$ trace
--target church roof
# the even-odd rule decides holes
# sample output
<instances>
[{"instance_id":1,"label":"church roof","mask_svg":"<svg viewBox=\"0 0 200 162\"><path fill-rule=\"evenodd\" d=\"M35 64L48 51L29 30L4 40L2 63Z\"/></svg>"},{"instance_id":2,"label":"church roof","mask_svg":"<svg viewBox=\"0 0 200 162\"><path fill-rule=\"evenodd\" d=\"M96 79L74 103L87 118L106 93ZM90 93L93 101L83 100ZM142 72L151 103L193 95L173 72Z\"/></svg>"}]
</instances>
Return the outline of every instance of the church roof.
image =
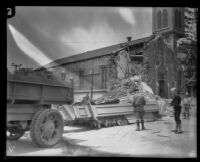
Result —
<instances>
[{"instance_id":1,"label":"church roof","mask_svg":"<svg viewBox=\"0 0 200 162\"><path fill-rule=\"evenodd\" d=\"M44 68L53 67L55 66L67 64L79 61L82 61L98 57L109 55L116 53L116 51L123 48L122 44L123 45L127 45L129 46L133 45L150 41L154 36L152 34L151 36L142 38L140 39L129 41L131 42L121 43L117 44L102 48L97 49L95 50L89 51L75 55L70 56L55 60L56 61L51 62L48 64L44 66L40 67L37 69L34 70L37 71L38 71Z\"/></svg>"}]
</instances>

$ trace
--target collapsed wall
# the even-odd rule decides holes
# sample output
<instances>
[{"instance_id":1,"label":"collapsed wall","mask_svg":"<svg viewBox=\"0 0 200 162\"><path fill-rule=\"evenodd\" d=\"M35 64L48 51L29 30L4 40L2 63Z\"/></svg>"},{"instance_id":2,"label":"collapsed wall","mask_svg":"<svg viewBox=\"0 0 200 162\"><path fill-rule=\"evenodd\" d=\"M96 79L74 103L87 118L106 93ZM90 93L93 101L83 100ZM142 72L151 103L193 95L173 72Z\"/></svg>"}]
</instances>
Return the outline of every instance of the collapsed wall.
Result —
<instances>
[{"instance_id":1,"label":"collapsed wall","mask_svg":"<svg viewBox=\"0 0 200 162\"><path fill-rule=\"evenodd\" d=\"M99 98L94 101L95 104L99 104L118 103L131 103L132 101L133 96L137 93L141 93L147 100L152 100L159 99L160 97L156 95L153 94L151 89L147 84L143 82L138 82L140 81L133 79L135 78L131 76L131 77L120 79L116 79L109 81L109 86L108 93Z\"/></svg>"}]
</instances>

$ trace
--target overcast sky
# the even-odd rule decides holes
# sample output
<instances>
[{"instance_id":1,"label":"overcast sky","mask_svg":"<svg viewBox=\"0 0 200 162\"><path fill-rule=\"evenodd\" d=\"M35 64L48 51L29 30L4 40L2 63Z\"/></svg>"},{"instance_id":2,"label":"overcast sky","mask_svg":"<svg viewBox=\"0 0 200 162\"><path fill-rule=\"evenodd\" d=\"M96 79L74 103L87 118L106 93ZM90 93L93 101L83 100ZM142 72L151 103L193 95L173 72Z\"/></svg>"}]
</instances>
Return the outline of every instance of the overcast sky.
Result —
<instances>
[{"instance_id":1,"label":"overcast sky","mask_svg":"<svg viewBox=\"0 0 200 162\"><path fill-rule=\"evenodd\" d=\"M136 39L152 35L152 8L138 7L134 8L128 7L123 8L117 7L16 7L16 16L7 21L7 62L9 67L11 62L20 63L25 67L31 67L35 68L45 64L56 59L61 58L111 45L119 43L125 42L127 36L131 36L133 40Z\"/></svg>"}]
</instances>

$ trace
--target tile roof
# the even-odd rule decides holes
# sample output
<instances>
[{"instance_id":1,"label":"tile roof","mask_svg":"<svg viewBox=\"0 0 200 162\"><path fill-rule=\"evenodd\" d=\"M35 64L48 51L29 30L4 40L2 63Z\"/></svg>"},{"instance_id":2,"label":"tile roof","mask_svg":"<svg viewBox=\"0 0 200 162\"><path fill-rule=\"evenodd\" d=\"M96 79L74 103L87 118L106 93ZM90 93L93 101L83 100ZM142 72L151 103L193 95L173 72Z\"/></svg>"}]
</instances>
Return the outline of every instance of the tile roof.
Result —
<instances>
[{"instance_id":1,"label":"tile roof","mask_svg":"<svg viewBox=\"0 0 200 162\"><path fill-rule=\"evenodd\" d=\"M89 51L75 55L69 56L70 57L66 57L59 59L58 59L48 64L43 66L36 69L34 70L36 71L40 70L44 68L57 66L58 65L62 65L75 62L80 61L91 59L97 57L99 57L112 54L116 51L122 48L121 44L122 45L126 45L125 44L129 46L145 42L150 41L153 37L153 35L139 39L130 41L131 42L121 43L117 44L102 48L90 51Z\"/></svg>"}]
</instances>

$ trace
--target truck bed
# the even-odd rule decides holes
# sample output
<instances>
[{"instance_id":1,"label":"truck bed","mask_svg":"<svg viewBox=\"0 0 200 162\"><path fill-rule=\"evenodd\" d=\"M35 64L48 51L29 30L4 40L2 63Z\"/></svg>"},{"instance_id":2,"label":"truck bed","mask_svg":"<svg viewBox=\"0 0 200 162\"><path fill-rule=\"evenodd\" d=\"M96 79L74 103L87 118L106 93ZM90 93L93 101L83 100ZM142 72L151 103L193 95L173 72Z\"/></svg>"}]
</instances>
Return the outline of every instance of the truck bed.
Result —
<instances>
[{"instance_id":1,"label":"truck bed","mask_svg":"<svg viewBox=\"0 0 200 162\"><path fill-rule=\"evenodd\" d=\"M21 102L19 103L31 102L43 104L61 104L68 103L73 101L73 89L71 84L66 82L40 78L40 79L36 78L18 77L11 77L10 75L8 79L7 77L7 102L12 104Z\"/></svg>"}]
</instances>

